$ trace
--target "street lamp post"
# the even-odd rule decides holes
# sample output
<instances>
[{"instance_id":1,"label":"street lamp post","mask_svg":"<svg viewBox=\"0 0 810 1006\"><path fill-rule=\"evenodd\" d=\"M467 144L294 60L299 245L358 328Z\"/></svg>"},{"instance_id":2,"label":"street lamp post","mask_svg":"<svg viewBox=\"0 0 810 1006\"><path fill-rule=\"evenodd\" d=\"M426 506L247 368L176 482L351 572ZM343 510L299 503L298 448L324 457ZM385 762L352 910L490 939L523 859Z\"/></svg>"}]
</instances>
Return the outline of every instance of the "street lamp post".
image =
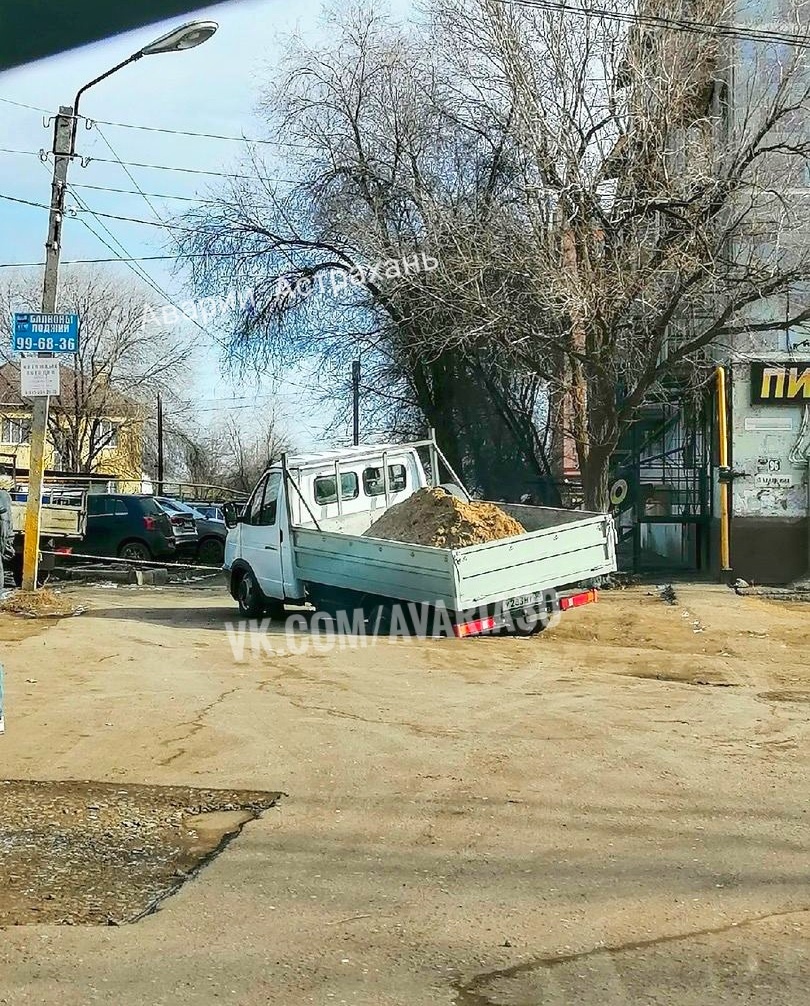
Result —
<instances>
[{"instance_id":1,"label":"street lamp post","mask_svg":"<svg viewBox=\"0 0 810 1006\"><path fill-rule=\"evenodd\" d=\"M75 97L73 106L61 106L55 118L53 149L54 161L42 297L42 314L50 314L56 311L61 237L69 164L74 155L80 99L85 91L124 67L148 55L181 51L197 46L212 36L217 29L217 23L212 21L194 21L171 30L80 88ZM45 452L49 407L49 397L33 398L28 493L24 534L23 574L22 585L25 590L36 590L39 553L40 522L45 463ZM53 355L40 352L40 357Z\"/></svg>"}]
</instances>

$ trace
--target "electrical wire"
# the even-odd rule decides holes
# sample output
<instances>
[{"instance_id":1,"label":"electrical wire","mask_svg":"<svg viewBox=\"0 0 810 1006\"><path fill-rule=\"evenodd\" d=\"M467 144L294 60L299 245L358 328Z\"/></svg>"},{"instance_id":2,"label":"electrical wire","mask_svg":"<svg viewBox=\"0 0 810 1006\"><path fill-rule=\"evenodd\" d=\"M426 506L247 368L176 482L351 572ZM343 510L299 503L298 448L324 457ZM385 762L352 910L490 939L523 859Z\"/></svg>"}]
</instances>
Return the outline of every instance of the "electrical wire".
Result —
<instances>
[{"instance_id":1,"label":"electrical wire","mask_svg":"<svg viewBox=\"0 0 810 1006\"><path fill-rule=\"evenodd\" d=\"M241 255L242 251L232 251L230 252L208 252L176 254L169 254L145 256L132 256L128 258L122 258L119 254L113 258L92 258L68 260L60 260L60 266L69 265L101 264L114 262L173 261L202 257L230 257ZM0 268L25 268L44 267L45 261L37 262L15 263L0 263Z\"/></svg>"},{"instance_id":2,"label":"electrical wire","mask_svg":"<svg viewBox=\"0 0 810 1006\"><path fill-rule=\"evenodd\" d=\"M153 164L141 162L123 161L116 159L91 156L82 158L84 167L92 162L118 164L133 167L177 172L240 180L256 180L257 176L248 174L234 173L172 165ZM297 184L299 180L286 178L263 179L267 181L280 182L292 184ZM31 153L26 151L7 151L14 153Z\"/></svg>"},{"instance_id":3,"label":"electrical wire","mask_svg":"<svg viewBox=\"0 0 810 1006\"><path fill-rule=\"evenodd\" d=\"M132 256L120 240L110 230L99 217L111 215L100 213L94 210L76 193L72 192L72 197L79 203L80 207L93 216L102 228L118 246L123 253L123 257L119 256L119 260L121 261L154 291L163 298L166 304L174 306L174 300L137 262L136 257ZM192 316L179 309L182 316L191 322L215 344L216 340L212 334ZM114 255L120 254L91 227L86 219L79 217L82 222Z\"/></svg>"},{"instance_id":4,"label":"electrical wire","mask_svg":"<svg viewBox=\"0 0 810 1006\"><path fill-rule=\"evenodd\" d=\"M12 99L0 95L0 102L35 111L50 115L52 113L47 109L32 105Z\"/></svg>"},{"instance_id":5,"label":"electrical wire","mask_svg":"<svg viewBox=\"0 0 810 1006\"><path fill-rule=\"evenodd\" d=\"M85 119L94 125L101 124L121 128L125 128L174 135L213 139L263 145L270 145L293 148L310 149L308 144L298 143L276 139L258 138L185 130L173 128L152 126L107 120L102 120L80 115L77 117Z\"/></svg>"},{"instance_id":6,"label":"electrical wire","mask_svg":"<svg viewBox=\"0 0 810 1006\"><path fill-rule=\"evenodd\" d=\"M86 204L82 205L81 196L74 191L74 187L71 182L66 188L77 202L80 202L80 209L84 212L90 212L94 217L117 220L122 222L135 223L142 225L155 227L166 228L170 226L173 230L190 232L194 232L199 229L182 225L169 225L159 220L151 220L119 214L115 214L102 211L94 210L87 208Z\"/></svg>"},{"instance_id":7,"label":"electrical wire","mask_svg":"<svg viewBox=\"0 0 810 1006\"><path fill-rule=\"evenodd\" d=\"M204 205L211 204L215 204L216 200L165 193L160 193L148 192L144 193L140 190L118 188L109 186L97 185L86 183L77 183L73 182L71 187L92 190L109 192L118 194L137 195L145 195L155 199L170 199L196 203Z\"/></svg>"},{"instance_id":8,"label":"electrical wire","mask_svg":"<svg viewBox=\"0 0 810 1006\"><path fill-rule=\"evenodd\" d=\"M810 38L806 35L747 28L743 25L699 21L587 6L553 0L494 0L502 5L532 8L584 17L599 17L627 24L660 28L746 40L793 45L799 48L810 48Z\"/></svg>"},{"instance_id":9,"label":"electrical wire","mask_svg":"<svg viewBox=\"0 0 810 1006\"><path fill-rule=\"evenodd\" d=\"M36 151L23 150L12 148L0 147L0 153L20 155L28 155L40 157L42 152Z\"/></svg>"},{"instance_id":10,"label":"electrical wire","mask_svg":"<svg viewBox=\"0 0 810 1006\"><path fill-rule=\"evenodd\" d=\"M50 210L50 205L33 201L22 198L9 195L4 193L0 193L0 198L11 202L43 209Z\"/></svg>"},{"instance_id":11,"label":"electrical wire","mask_svg":"<svg viewBox=\"0 0 810 1006\"><path fill-rule=\"evenodd\" d=\"M284 178L279 177L261 179L261 176L247 174L227 172L173 165L155 164L120 160L116 158L109 158L79 155L83 166L86 166L93 162L115 164L126 166L201 175L236 180L260 180L294 185L299 183L302 179ZM35 156L42 160L44 154L50 155L50 151L34 151L0 147L0 153Z\"/></svg>"},{"instance_id":12,"label":"electrical wire","mask_svg":"<svg viewBox=\"0 0 810 1006\"><path fill-rule=\"evenodd\" d=\"M149 197L140 187L137 181L129 169L124 163L117 152L112 146L105 134L97 124L96 129L105 144L132 183L139 194L144 200L156 218L159 224L167 229L171 235L174 230L172 225L163 220Z\"/></svg>"}]
</instances>

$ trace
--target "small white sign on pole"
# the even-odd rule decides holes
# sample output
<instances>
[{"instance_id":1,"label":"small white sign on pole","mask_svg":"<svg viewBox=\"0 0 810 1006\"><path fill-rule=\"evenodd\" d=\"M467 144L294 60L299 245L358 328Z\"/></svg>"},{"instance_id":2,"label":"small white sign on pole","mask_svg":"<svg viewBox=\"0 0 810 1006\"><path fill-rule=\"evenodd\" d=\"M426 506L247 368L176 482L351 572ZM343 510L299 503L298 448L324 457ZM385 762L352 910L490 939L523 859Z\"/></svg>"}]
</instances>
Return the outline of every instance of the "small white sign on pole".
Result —
<instances>
[{"instance_id":1,"label":"small white sign on pole","mask_svg":"<svg viewBox=\"0 0 810 1006\"><path fill-rule=\"evenodd\" d=\"M43 397L48 396L54 397L60 395L60 372L58 359L51 358L23 357L20 362L21 396L25 398Z\"/></svg>"}]
</instances>

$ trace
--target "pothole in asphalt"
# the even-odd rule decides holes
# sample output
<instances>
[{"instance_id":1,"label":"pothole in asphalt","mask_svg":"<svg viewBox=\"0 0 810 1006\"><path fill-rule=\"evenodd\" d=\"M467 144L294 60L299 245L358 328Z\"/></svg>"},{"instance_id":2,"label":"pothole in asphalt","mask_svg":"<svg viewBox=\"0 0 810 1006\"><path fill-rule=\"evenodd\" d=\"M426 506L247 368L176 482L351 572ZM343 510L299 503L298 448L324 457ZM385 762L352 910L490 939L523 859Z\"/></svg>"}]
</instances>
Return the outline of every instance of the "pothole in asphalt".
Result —
<instances>
[{"instance_id":1,"label":"pothole in asphalt","mask_svg":"<svg viewBox=\"0 0 810 1006\"><path fill-rule=\"evenodd\" d=\"M0 781L0 926L38 923L112 925L133 922L150 913L225 848L245 824L276 804L281 794L272 792L62 781Z\"/></svg>"}]
</instances>

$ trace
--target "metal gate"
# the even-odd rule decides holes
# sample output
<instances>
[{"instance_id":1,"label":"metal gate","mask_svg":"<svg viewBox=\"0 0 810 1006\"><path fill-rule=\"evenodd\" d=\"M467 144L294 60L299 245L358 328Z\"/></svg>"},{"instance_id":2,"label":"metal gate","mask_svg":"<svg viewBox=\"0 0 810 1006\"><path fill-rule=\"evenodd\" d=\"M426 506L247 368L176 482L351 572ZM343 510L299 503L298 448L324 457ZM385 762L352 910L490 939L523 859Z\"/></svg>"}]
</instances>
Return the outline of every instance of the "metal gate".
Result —
<instances>
[{"instance_id":1,"label":"metal gate","mask_svg":"<svg viewBox=\"0 0 810 1006\"><path fill-rule=\"evenodd\" d=\"M693 403L670 399L642 407L614 459L611 495L618 530L620 567L635 572L707 572L711 563L711 534L713 511L713 451L714 419L710 398Z\"/></svg>"}]
</instances>

